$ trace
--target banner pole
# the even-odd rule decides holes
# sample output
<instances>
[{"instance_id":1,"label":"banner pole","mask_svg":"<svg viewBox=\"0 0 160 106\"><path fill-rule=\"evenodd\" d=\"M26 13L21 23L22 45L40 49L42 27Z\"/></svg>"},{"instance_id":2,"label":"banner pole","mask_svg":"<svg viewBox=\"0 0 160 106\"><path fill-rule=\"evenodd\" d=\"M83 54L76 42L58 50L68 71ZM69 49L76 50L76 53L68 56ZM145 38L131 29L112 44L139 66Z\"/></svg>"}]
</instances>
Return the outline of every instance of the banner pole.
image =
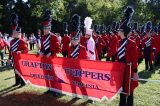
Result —
<instances>
[{"instance_id":1,"label":"banner pole","mask_svg":"<svg viewBox=\"0 0 160 106\"><path fill-rule=\"evenodd\" d=\"M130 71L129 69L129 89L127 90L129 90L128 94L130 95L131 82L131 76L132 66L131 68L132 64L130 61L129 65L130 69L129 67Z\"/></svg>"},{"instance_id":2,"label":"banner pole","mask_svg":"<svg viewBox=\"0 0 160 106\"><path fill-rule=\"evenodd\" d=\"M132 63L131 62L126 64L129 65L129 82L128 89L128 93L125 94L127 94L126 99L126 105L127 103L128 96L130 96L130 92L131 80L131 67Z\"/></svg>"}]
</instances>

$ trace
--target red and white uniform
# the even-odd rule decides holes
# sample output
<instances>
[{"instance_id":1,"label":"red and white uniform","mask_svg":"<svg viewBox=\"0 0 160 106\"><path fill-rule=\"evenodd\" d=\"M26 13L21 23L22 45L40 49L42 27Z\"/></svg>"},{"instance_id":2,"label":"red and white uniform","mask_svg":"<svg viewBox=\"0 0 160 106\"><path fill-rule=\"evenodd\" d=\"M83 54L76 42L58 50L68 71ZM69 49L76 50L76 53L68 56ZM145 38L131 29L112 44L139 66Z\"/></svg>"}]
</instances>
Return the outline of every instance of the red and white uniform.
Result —
<instances>
[{"instance_id":1,"label":"red and white uniform","mask_svg":"<svg viewBox=\"0 0 160 106\"><path fill-rule=\"evenodd\" d=\"M61 41L62 45L62 52L68 51L69 46L70 42L70 37L66 35L65 34L62 38L62 43Z\"/></svg>"},{"instance_id":2,"label":"red and white uniform","mask_svg":"<svg viewBox=\"0 0 160 106\"><path fill-rule=\"evenodd\" d=\"M85 47L79 44L77 46L73 46L73 45L69 47L68 52L68 56L69 58L82 59L87 59L87 52Z\"/></svg>"},{"instance_id":3,"label":"red and white uniform","mask_svg":"<svg viewBox=\"0 0 160 106\"><path fill-rule=\"evenodd\" d=\"M96 49L97 49L98 56L102 55L102 51L105 46L106 45L104 40L103 40L101 36L96 36L94 40L95 40Z\"/></svg>"},{"instance_id":4,"label":"red and white uniform","mask_svg":"<svg viewBox=\"0 0 160 106\"><path fill-rule=\"evenodd\" d=\"M23 40L18 38L14 38L14 39L10 41L10 46L9 55L9 59L13 58L12 57L12 55L14 52L21 51L21 53L28 53L28 48L26 42Z\"/></svg>"},{"instance_id":5,"label":"red and white uniform","mask_svg":"<svg viewBox=\"0 0 160 106\"><path fill-rule=\"evenodd\" d=\"M155 50L155 54L160 53L160 33L157 35L156 35L155 39L154 39L156 51Z\"/></svg>"},{"instance_id":6,"label":"red and white uniform","mask_svg":"<svg viewBox=\"0 0 160 106\"><path fill-rule=\"evenodd\" d=\"M87 55L89 60L96 60L96 56L95 47L95 42L93 38L91 37L90 37L87 42Z\"/></svg>"},{"instance_id":7,"label":"red and white uniform","mask_svg":"<svg viewBox=\"0 0 160 106\"><path fill-rule=\"evenodd\" d=\"M6 46L8 46L7 42L3 39L1 37L0 39L0 52L4 51Z\"/></svg>"},{"instance_id":8,"label":"red and white uniform","mask_svg":"<svg viewBox=\"0 0 160 106\"><path fill-rule=\"evenodd\" d=\"M138 58L141 58L142 50L141 52L140 43L141 43L140 36L138 34L136 37L135 35L134 41L135 41L137 46Z\"/></svg>"},{"instance_id":9,"label":"red and white uniform","mask_svg":"<svg viewBox=\"0 0 160 106\"><path fill-rule=\"evenodd\" d=\"M123 87L124 87L123 89L125 93L129 93L129 90L130 90L131 95L132 94L134 90L138 85L138 81L135 81L131 80L131 84L130 89L129 88L130 74L130 65L129 65L131 62L131 77L133 78L134 73L137 71L138 63L138 54L136 44L133 40L129 39L127 41L126 39L126 44L122 43L122 39L120 42L120 45L118 49L118 61L121 62L125 63L125 70L124 74ZM122 55L119 55L119 53L122 54ZM123 56L123 59L122 57L120 56ZM121 60L120 58L121 57Z\"/></svg>"},{"instance_id":10,"label":"red and white uniform","mask_svg":"<svg viewBox=\"0 0 160 106\"><path fill-rule=\"evenodd\" d=\"M86 36L81 36L80 40L80 44L85 47L87 47L87 42L88 38L87 40Z\"/></svg>"},{"instance_id":11,"label":"red and white uniform","mask_svg":"<svg viewBox=\"0 0 160 106\"><path fill-rule=\"evenodd\" d=\"M150 60L149 60L151 64L154 58L153 51L156 51L156 48L155 48L155 42L154 42L154 38L151 37L144 37L144 39L142 40L142 49L144 51L144 56L146 54L146 57L148 55L150 56ZM148 46L148 41L149 41L149 39L151 39L151 41L150 41L150 46ZM148 46L148 47L147 46ZM148 48L149 47L149 48Z\"/></svg>"},{"instance_id":12,"label":"red and white uniform","mask_svg":"<svg viewBox=\"0 0 160 106\"><path fill-rule=\"evenodd\" d=\"M104 41L106 45L105 46L105 50L108 51L109 41L108 35L103 35L102 38Z\"/></svg>"},{"instance_id":13,"label":"red and white uniform","mask_svg":"<svg viewBox=\"0 0 160 106\"><path fill-rule=\"evenodd\" d=\"M114 36L111 36L111 38L109 42L108 52L107 57L107 58L111 58L112 56L116 54L118 45L118 39L116 35L112 35Z\"/></svg>"},{"instance_id":14,"label":"red and white uniform","mask_svg":"<svg viewBox=\"0 0 160 106\"><path fill-rule=\"evenodd\" d=\"M40 51L45 55L48 55L46 54L50 53L53 55L51 56L56 56L56 54L60 52L60 44L59 44L57 36L51 33L50 32L51 37L49 39L50 42L49 49L48 51L45 51L44 44L43 42L47 39L48 35L43 35L41 38L41 47Z\"/></svg>"}]
</instances>

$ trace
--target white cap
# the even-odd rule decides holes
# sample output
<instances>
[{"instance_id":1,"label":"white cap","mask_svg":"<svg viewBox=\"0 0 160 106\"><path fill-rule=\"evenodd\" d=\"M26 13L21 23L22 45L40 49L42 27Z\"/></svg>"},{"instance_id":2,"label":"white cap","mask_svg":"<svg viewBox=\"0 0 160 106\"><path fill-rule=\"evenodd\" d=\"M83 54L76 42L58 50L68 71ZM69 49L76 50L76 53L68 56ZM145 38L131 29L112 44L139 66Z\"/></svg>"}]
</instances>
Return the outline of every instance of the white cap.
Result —
<instances>
[{"instance_id":1,"label":"white cap","mask_svg":"<svg viewBox=\"0 0 160 106\"><path fill-rule=\"evenodd\" d=\"M86 34L88 35L92 35L93 30L91 29L92 21L91 17L86 17L84 21L84 25L86 26L84 26L86 30Z\"/></svg>"},{"instance_id":2,"label":"white cap","mask_svg":"<svg viewBox=\"0 0 160 106\"><path fill-rule=\"evenodd\" d=\"M91 29L86 29L86 34L88 35L92 35L93 30Z\"/></svg>"}]
</instances>

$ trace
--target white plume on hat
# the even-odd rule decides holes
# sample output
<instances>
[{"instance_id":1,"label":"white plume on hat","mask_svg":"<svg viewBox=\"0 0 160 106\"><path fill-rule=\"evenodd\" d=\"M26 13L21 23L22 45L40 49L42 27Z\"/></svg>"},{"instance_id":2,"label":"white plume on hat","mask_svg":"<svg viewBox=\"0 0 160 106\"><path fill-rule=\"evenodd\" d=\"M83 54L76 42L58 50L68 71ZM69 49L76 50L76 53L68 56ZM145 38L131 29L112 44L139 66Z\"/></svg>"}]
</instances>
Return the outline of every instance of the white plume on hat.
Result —
<instances>
[{"instance_id":1,"label":"white plume on hat","mask_svg":"<svg viewBox=\"0 0 160 106\"><path fill-rule=\"evenodd\" d=\"M88 35L92 35L92 31L93 31L91 28L92 22L92 18L88 17L86 17L84 21L84 25L86 26L84 26L86 30L86 34Z\"/></svg>"}]
</instances>

